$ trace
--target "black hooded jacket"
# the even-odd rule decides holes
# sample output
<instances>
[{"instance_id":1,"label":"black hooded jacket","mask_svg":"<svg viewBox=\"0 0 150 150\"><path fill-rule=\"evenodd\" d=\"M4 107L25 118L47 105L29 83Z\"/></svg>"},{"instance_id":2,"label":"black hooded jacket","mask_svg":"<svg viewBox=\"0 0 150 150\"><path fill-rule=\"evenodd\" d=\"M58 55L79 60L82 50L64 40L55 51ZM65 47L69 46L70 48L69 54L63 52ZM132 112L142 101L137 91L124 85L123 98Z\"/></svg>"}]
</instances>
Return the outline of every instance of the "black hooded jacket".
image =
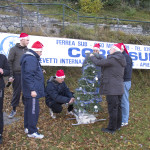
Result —
<instances>
[{"instance_id":1,"label":"black hooded jacket","mask_svg":"<svg viewBox=\"0 0 150 150\"><path fill-rule=\"evenodd\" d=\"M107 56L107 59L103 59L103 57L100 58L102 59L98 59L94 56L90 57L92 62L96 65L101 66L102 71L101 76L100 94L109 95L122 95L124 92L123 80L124 74L124 70L126 65L126 61L125 58L121 52L116 52Z\"/></svg>"},{"instance_id":2,"label":"black hooded jacket","mask_svg":"<svg viewBox=\"0 0 150 150\"><path fill-rule=\"evenodd\" d=\"M124 51L122 54L125 56L127 65L126 65L124 73L124 82L127 81L131 81L132 75L132 60L130 56Z\"/></svg>"},{"instance_id":3,"label":"black hooded jacket","mask_svg":"<svg viewBox=\"0 0 150 150\"><path fill-rule=\"evenodd\" d=\"M2 54L0 54L0 68L2 68L4 73L2 75L0 72L0 90L3 89L4 89L5 85L4 81L3 76L9 76L10 71L9 68L9 67L6 56Z\"/></svg>"},{"instance_id":4,"label":"black hooded jacket","mask_svg":"<svg viewBox=\"0 0 150 150\"><path fill-rule=\"evenodd\" d=\"M19 44L21 43L17 43L15 46L10 49L8 57L8 61L10 68L10 76L13 76L14 73L21 73L20 58L21 60L22 55L28 51L28 49L25 45L24 47Z\"/></svg>"}]
</instances>

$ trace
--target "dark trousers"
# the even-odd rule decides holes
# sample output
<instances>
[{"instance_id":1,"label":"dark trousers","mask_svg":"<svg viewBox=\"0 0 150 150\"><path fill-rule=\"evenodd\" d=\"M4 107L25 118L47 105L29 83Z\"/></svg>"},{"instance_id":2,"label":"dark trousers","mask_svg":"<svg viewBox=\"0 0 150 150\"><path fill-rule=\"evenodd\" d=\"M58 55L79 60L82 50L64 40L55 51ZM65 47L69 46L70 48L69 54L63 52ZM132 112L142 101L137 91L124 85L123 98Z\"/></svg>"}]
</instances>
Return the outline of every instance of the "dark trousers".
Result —
<instances>
[{"instance_id":1,"label":"dark trousers","mask_svg":"<svg viewBox=\"0 0 150 150\"><path fill-rule=\"evenodd\" d=\"M50 107L54 113L61 113L62 109L63 109L62 105L64 104L62 103L53 102ZM73 109L73 105L68 105L68 111L72 111Z\"/></svg>"},{"instance_id":2,"label":"dark trousers","mask_svg":"<svg viewBox=\"0 0 150 150\"><path fill-rule=\"evenodd\" d=\"M3 123L4 125L3 120L3 102L4 94L4 90L0 90L0 134L4 133L3 132Z\"/></svg>"},{"instance_id":3,"label":"dark trousers","mask_svg":"<svg viewBox=\"0 0 150 150\"><path fill-rule=\"evenodd\" d=\"M121 105L121 101L122 95L107 95L106 98L108 105L109 119L109 123L107 128L111 130L115 130L120 128L121 126L122 116Z\"/></svg>"},{"instance_id":4,"label":"dark trousers","mask_svg":"<svg viewBox=\"0 0 150 150\"><path fill-rule=\"evenodd\" d=\"M24 128L27 128L29 132L29 134L30 134L34 133L38 131L36 126L38 122L39 114L39 99L35 98L24 98Z\"/></svg>"},{"instance_id":5,"label":"dark trousers","mask_svg":"<svg viewBox=\"0 0 150 150\"><path fill-rule=\"evenodd\" d=\"M21 74L14 74L14 80L12 84L13 90L13 95L11 103L11 106L16 107L19 105L19 102L21 94ZM24 98L22 95L22 100L24 104Z\"/></svg>"}]
</instances>

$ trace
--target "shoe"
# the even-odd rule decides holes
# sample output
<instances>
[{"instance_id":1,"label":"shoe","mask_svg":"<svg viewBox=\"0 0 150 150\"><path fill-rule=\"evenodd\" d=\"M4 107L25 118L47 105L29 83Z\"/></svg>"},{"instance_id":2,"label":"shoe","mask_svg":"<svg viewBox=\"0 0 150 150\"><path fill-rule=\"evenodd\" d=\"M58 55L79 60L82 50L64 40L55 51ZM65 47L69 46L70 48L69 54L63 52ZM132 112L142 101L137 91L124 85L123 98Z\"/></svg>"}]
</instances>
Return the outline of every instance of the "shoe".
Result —
<instances>
[{"instance_id":1,"label":"shoe","mask_svg":"<svg viewBox=\"0 0 150 150\"><path fill-rule=\"evenodd\" d=\"M53 112L51 108L48 110L50 110L50 114L53 119L57 118L56 117L56 116Z\"/></svg>"},{"instance_id":2,"label":"shoe","mask_svg":"<svg viewBox=\"0 0 150 150\"><path fill-rule=\"evenodd\" d=\"M12 110L9 116L7 117L10 119L11 119L16 115L16 111Z\"/></svg>"},{"instance_id":3,"label":"shoe","mask_svg":"<svg viewBox=\"0 0 150 150\"><path fill-rule=\"evenodd\" d=\"M27 135L28 133L28 129L26 128L25 127L24 131Z\"/></svg>"},{"instance_id":4,"label":"shoe","mask_svg":"<svg viewBox=\"0 0 150 150\"><path fill-rule=\"evenodd\" d=\"M28 132L28 128L24 128L26 129L24 131L27 135L29 131ZM39 130L39 127L37 127L37 130Z\"/></svg>"},{"instance_id":5,"label":"shoe","mask_svg":"<svg viewBox=\"0 0 150 150\"><path fill-rule=\"evenodd\" d=\"M0 135L0 144L2 144L2 135Z\"/></svg>"},{"instance_id":6,"label":"shoe","mask_svg":"<svg viewBox=\"0 0 150 150\"><path fill-rule=\"evenodd\" d=\"M120 131L121 129L122 128L117 128L116 130Z\"/></svg>"},{"instance_id":7,"label":"shoe","mask_svg":"<svg viewBox=\"0 0 150 150\"><path fill-rule=\"evenodd\" d=\"M114 134L116 132L113 130L111 130L107 128L102 128L101 131L108 133Z\"/></svg>"},{"instance_id":8,"label":"shoe","mask_svg":"<svg viewBox=\"0 0 150 150\"><path fill-rule=\"evenodd\" d=\"M67 115L74 115L74 112L73 111L69 111L68 110Z\"/></svg>"},{"instance_id":9,"label":"shoe","mask_svg":"<svg viewBox=\"0 0 150 150\"><path fill-rule=\"evenodd\" d=\"M127 126L129 124L127 123L123 123L121 124L122 128L123 126Z\"/></svg>"},{"instance_id":10,"label":"shoe","mask_svg":"<svg viewBox=\"0 0 150 150\"><path fill-rule=\"evenodd\" d=\"M37 131L36 133L30 134L28 134L28 137L37 138L37 139L41 139L45 136L41 134L40 135Z\"/></svg>"}]
</instances>

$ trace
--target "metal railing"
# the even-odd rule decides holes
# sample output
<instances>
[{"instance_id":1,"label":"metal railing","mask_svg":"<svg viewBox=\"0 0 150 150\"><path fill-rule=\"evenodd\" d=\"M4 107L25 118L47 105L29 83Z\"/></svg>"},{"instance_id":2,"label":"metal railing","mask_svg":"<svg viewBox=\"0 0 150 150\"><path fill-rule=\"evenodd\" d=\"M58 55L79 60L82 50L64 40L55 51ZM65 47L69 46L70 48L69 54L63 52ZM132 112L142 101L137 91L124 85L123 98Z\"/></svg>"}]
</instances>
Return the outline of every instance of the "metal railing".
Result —
<instances>
[{"instance_id":1,"label":"metal railing","mask_svg":"<svg viewBox=\"0 0 150 150\"><path fill-rule=\"evenodd\" d=\"M150 27L150 21L144 21L132 20L115 18L105 17L86 16L83 16L79 15L79 12L73 9L65 4L49 3L14 3L13 5L7 6L0 6L0 10L2 9L14 7L18 10L18 14L16 14L20 19L20 30L23 31L24 25L25 23L24 19L27 18L26 21L26 25L27 23L27 19L29 22L30 18L29 17L31 12L33 12L35 13L32 13L32 16L37 18L37 23L39 23L39 18L43 16L43 17L48 16L50 19L50 16L58 16L60 17L56 17L61 23L62 21L62 25L63 31L65 28L65 24L68 20L68 22L77 24L77 25L82 23L83 24L90 24L94 26L98 24L102 24L104 23L109 26L110 24L114 24L119 26L123 22L126 24L141 24L147 24L149 25L145 25ZM54 12L55 13L41 13L43 12L39 10L42 8L48 7L46 6L51 6L51 8L55 6L56 10L57 9L59 13ZM25 8L25 6L29 6L36 7L36 11L35 10L35 8ZM28 12L29 15L27 15ZM29 9L30 11L27 10ZM70 14L67 13L69 12ZM58 8L56 8L57 6ZM61 6L61 10L60 8ZM26 9L26 13L25 12ZM50 11L52 12L54 11Z\"/></svg>"}]
</instances>

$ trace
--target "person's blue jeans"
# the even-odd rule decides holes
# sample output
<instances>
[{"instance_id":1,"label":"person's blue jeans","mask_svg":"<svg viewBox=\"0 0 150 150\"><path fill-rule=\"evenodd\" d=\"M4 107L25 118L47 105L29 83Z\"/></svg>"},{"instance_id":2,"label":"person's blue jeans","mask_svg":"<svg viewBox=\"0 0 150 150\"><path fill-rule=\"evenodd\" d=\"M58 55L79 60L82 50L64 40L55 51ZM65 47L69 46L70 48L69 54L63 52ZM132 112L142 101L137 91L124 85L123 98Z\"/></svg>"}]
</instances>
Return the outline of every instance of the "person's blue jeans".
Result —
<instances>
[{"instance_id":1,"label":"person's blue jeans","mask_svg":"<svg viewBox=\"0 0 150 150\"><path fill-rule=\"evenodd\" d=\"M129 115L129 91L131 87L131 81L128 81L124 82L124 93L122 97L121 103L122 111L122 123L128 123Z\"/></svg>"}]
</instances>

